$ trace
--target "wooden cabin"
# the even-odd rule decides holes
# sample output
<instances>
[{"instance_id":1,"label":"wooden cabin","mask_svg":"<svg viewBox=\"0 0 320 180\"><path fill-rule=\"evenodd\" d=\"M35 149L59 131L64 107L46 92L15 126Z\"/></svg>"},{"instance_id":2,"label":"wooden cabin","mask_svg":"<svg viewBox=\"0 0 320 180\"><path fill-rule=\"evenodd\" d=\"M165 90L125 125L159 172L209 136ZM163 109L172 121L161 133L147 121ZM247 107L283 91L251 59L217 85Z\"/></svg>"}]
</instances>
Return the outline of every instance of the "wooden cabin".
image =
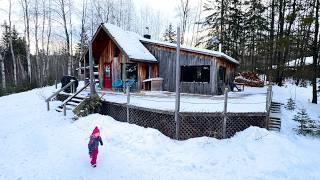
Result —
<instances>
[{"instance_id":1,"label":"wooden cabin","mask_svg":"<svg viewBox=\"0 0 320 180\"><path fill-rule=\"evenodd\" d=\"M98 66L98 75L100 87L104 89L112 89L112 82L122 80L124 83L128 78L136 82L134 87L138 90L153 90L148 83L153 81L158 83L159 88L156 90L175 91L176 44L157 41L142 37L135 33L126 31L112 24L101 24L94 35L92 43L93 57L95 62L95 66ZM181 46L180 62L181 66L181 92L186 93L219 95L224 87L234 80L234 73L240 62L221 52L197 48L190 48ZM88 61L88 53L83 58L85 67L87 67Z\"/></svg>"}]
</instances>

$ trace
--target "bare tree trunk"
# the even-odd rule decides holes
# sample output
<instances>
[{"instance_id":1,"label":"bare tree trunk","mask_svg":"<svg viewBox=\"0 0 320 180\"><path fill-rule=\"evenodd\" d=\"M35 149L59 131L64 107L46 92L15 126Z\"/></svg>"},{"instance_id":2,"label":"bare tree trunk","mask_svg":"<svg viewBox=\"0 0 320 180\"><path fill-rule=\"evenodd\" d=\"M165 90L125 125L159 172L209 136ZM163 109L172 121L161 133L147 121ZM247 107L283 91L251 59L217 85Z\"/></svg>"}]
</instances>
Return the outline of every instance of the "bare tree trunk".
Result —
<instances>
[{"instance_id":1,"label":"bare tree trunk","mask_svg":"<svg viewBox=\"0 0 320 180\"><path fill-rule=\"evenodd\" d=\"M2 89L5 90L6 90L6 77L4 63L4 59L2 55L1 56L2 52L0 52L0 61L1 65L0 63L1 67L1 71L2 83Z\"/></svg>"},{"instance_id":2,"label":"bare tree trunk","mask_svg":"<svg viewBox=\"0 0 320 180\"><path fill-rule=\"evenodd\" d=\"M312 103L318 104L317 103L317 84L316 80L317 76L317 68L318 64L317 62L319 49L318 48L318 43L319 25L319 12L320 4L319 0L316 0L315 7L316 11L315 16L315 32L313 46L313 77L312 82L313 88Z\"/></svg>"},{"instance_id":3,"label":"bare tree trunk","mask_svg":"<svg viewBox=\"0 0 320 180\"><path fill-rule=\"evenodd\" d=\"M35 31L35 55L37 67L37 71L36 71L38 76L37 77L37 82L40 83L41 81L41 73L39 57L39 50L38 29L38 25L39 27L38 22L39 15L38 4L38 0L35 0L34 8L35 24L34 23Z\"/></svg>"},{"instance_id":4,"label":"bare tree trunk","mask_svg":"<svg viewBox=\"0 0 320 180\"><path fill-rule=\"evenodd\" d=\"M181 35L181 44L184 44L185 39L185 35L187 24L188 19L190 10L189 4L189 0L180 0L181 10L182 10L181 15L182 16L181 19L182 28Z\"/></svg>"},{"instance_id":5,"label":"bare tree trunk","mask_svg":"<svg viewBox=\"0 0 320 180\"><path fill-rule=\"evenodd\" d=\"M69 0L69 20L70 30L69 28L70 34L70 48L69 53L70 51L70 58L69 56L71 63L71 75L74 75L74 64L72 56L73 54L73 47L72 43L73 39L72 21L71 6L71 0Z\"/></svg>"},{"instance_id":6,"label":"bare tree trunk","mask_svg":"<svg viewBox=\"0 0 320 180\"><path fill-rule=\"evenodd\" d=\"M68 58L68 75L71 75L71 62L70 45L70 41L69 34L67 26L66 13L65 6L65 2L64 0L60 0L60 6L61 14L63 22L64 29L66 38L66 43L67 47L66 47Z\"/></svg>"},{"instance_id":7,"label":"bare tree trunk","mask_svg":"<svg viewBox=\"0 0 320 180\"><path fill-rule=\"evenodd\" d=\"M16 65L17 65L14 52L13 48L12 39L12 27L11 23L12 25L11 18L11 8L12 4L11 0L9 2L9 35L10 33L9 40L10 49L11 53L13 62L14 83L16 87L17 85L17 70Z\"/></svg>"},{"instance_id":8,"label":"bare tree trunk","mask_svg":"<svg viewBox=\"0 0 320 180\"><path fill-rule=\"evenodd\" d=\"M81 59L84 53L84 45L85 41L84 43L85 29L86 18L87 6L87 0L83 0L82 14L81 23L81 34L79 35L81 35L80 39L81 38L80 51L79 62L78 77L80 80L81 76ZM84 74L84 79L82 80L85 80L85 76ZM83 62L85 63L85 61ZM85 66L85 64L83 65Z\"/></svg>"},{"instance_id":9,"label":"bare tree trunk","mask_svg":"<svg viewBox=\"0 0 320 180\"><path fill-rule=\"evenodd\" d=\"M48 15L48 20L47 33L47 37L46 52L46 60L47 58L46 67L46 74L45 72L44 77L48 83L48 79L49 65L49 57L50 51L49 53L49 48L51 33L52 24L51 23L51 0L49 0L48 10L49 8Z\"/></svg>"},{"instance_id":10,"label":"bare tree trunk","mask_svg":"<svg viewBox=\"0 0 320 180\"><path fill-rule=\"evenodd\" d=\"M44 43L45 39L44 35L45 29L46 13L46 1L44 0L42 0L42 27L41 38L42 52L41 50L42 54L41 53L42 62L41 81L41 86L43 86L45 81L45 66L46 62L45 62L46 60L44 56L45 56L45 50L44 52L45 48L43 47L45 47Z\"/></svg>"},{"instance_id":11,"label":"bare tree trunk","mask_svg":"<svg viewBox=\"0 0 320 180\"><path fill-rule=\"evenodd\" d=\"M30 48L30 33L29 18L30 20L29 14L29 10L28 3L30 3L26 0L21 0L22 10L23 8L24 14L24 23L25 27L26 45L26 54L28 70L28 75L29 81L31 84L32 80L32 74L31 65Z\"/></svg>"}]
</instances>

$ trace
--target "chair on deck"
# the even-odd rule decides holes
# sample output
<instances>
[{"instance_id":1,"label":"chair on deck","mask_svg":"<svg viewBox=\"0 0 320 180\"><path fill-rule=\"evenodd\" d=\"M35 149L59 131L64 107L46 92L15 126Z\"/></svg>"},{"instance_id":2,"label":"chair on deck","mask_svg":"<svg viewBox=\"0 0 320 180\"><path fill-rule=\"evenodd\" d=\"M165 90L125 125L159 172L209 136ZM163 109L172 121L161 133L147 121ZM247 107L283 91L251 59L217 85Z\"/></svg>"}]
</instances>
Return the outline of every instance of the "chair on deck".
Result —
<instances>
[{"instance_id":1,"label":"chair on deck","mask_svg":"<svg viewBox=\"0 0 320 180\"><path fill-rule=\"evenodd\" d=\"M118 90L123 88L123 81L121 80L116 80L112 82L112 88L114 89L118 89Z\"/></svg>"},{"instance_id":2,"label":"chair on deck","mask_svg":"<svg viewBox=\"0 0 320 180\"><path fill-rule=\"evenodd\" d=\"M126 83L127 86L131 87L135 84L135 80L133 79L128 79Z\"/></svg>"}]
</instances>

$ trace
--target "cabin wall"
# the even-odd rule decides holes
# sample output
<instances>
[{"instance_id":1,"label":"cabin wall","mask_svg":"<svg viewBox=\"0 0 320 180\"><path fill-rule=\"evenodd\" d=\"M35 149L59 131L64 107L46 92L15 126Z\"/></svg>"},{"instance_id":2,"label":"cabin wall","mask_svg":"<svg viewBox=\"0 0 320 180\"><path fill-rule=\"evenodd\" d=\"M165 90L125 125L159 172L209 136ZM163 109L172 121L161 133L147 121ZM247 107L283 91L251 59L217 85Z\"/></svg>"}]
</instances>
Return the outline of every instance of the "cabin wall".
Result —
<instances>
[{"instance_id":1,"label":"cabin wall","mask_svg":"<svg viewBox=\"0 0 320 180\"><path fill-rule=\"evenodd\" d=\"M236 66L224 60L214 57L208 55L204 55L196 53L181 51L180 62L181 66L188 65L188 66L197 65L210 65L210 82L181 82L181 92L200 94L218 94L218 71L220 66L225 67L226 69L226 78L228 82L233 81L233 76ZM175 91L175 79L176 57L176 49L160 46L158 45L145 43L144 44L151 53L155 56L159 63L159 77L164 78L163 85L163 89L169 91Z\"/></svg>"}]
</instances>

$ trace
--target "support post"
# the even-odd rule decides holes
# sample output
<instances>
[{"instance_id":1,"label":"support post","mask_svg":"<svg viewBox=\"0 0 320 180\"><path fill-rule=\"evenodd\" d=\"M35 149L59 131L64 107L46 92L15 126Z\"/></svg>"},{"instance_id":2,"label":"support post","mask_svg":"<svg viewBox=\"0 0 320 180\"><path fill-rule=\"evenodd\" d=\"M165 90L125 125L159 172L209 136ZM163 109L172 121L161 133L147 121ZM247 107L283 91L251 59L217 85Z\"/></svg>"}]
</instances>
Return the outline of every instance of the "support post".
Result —
<instances>
[{"instance_id":1,"label":"support post","mask_svg":"<svg viewBox=\"0 0 320 180\"><path fill-rule=\"evenodd\" d=\"M180 28L178 25L177 30L177 40L176 57L176 74L175 72L176 80L175 88L176 92L175 107L175 114L176 130L176 134L175 136L178 141L179 137L180 125L179 119L180 101Z\"/></svg>"},{"instance_id":2,"label":"support post","mask_svg":"<svg viewBox=\"0 0 320 180\"><path fill-rule=\"evenodd\" d=\"M228 96L228 88L225 88L224 95L224 109L223 116L224 114L223 125L223 130L222 128L223 134L223 138L226 138L226 128L227 116L227 112Z\"/></svg>"},{"instance_id":3,"label":"support post","mask_svg":"<svg viewBox=\"0 0 320 180\"><path fill-rule=\"evenodd\" d=\"M94 75L93 67L94 69L93 65L94 67L92 48L92 41L90 41L89 44L89 62L90 68L89 66L90 78L90 96L94 95L95 93L96 95Z\"/></svg>"},{"instance_id":4,"label":"support post","mask_svg":"<svg viewBox=\"0 0 320 180\"><path fill-rule=\"evenodd\" d=\"M49 101L45 101L47 102L47 111L50 111L50 108Z\"/></svg>"},{"instance_id":5,"label":"support post","mask_svg":"<svg viewBox=\"0 0 320 180\"><path fill-rule=\"evenodd\" d=\"M129 111L130 97L130 86L128 86L128 82L126 87L127 99L127 107L126 105L127 109L127 122L130 123Z\"/></svg>"},{"instance_id":6,"label":"support post","mask_svg":"<svg viewBox=\"0 0 320 180\"><path fill-rule=\"evenodd\" d=\"M63 104L63 113L65 117L66 115L66 104Z\"/></svg>"}]
</instances>

